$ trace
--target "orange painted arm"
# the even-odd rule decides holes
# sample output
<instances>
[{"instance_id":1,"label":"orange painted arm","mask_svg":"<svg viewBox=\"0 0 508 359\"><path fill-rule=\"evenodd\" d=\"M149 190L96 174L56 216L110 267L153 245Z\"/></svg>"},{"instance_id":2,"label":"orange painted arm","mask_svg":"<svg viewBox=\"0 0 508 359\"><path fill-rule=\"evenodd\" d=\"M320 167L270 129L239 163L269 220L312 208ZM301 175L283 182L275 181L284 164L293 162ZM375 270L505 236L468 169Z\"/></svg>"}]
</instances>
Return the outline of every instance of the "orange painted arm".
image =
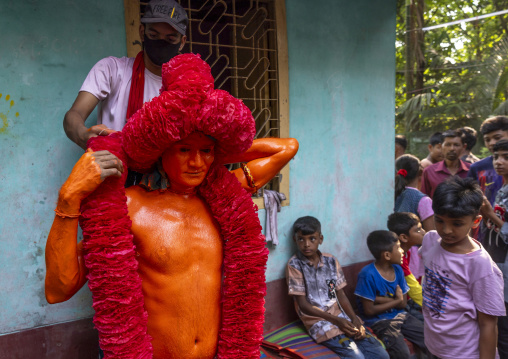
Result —
<instances>
[{"instance_id":1,"label":"orange painted arm","mask_svg":"<svg viewBox=\"0 0 508 359\"><path fill-rule=\"evenodd\" d=\"M263 186L275 176L279 173L282 168L296 155L299 146L297 140L292 138L283 139L275 138L254 139L252 147L243 154L226 157L225 163L230 163L247 162L247 166L255 183L255 187L251 187L243 169L239 169L232 171L246 190L253 193Z\"/></svg>"},{"instance_id":2,"label":"orange painted arm","mask_svg":"<svg viewBox=\"0 0 508 359\"><path fill-rule=\"evenodd\" d=\"M86 282L87 271L84 264L82 246L77 243L77 236L78 220L81 201L90 193L94 191L107 176L120 174L123 169L119 160L113 155L106 151L92 152L88 151L77 162L68 178L60 190L55 219L51 228L46 245L46 267L45 290L46 298L49 303L58 303L70 299Z\"/></svg>"},{"instance_id":3,"label":"orange painted arm","mask_svg":"<svg viewBox=\"0 0 508 359\"><path fill-rule=\"evenodd\" d=\"M46 300L51 304L63 302L71 298L86 282L87 271L84 262L81 243L77 244L77 235L78 219L68 218L62 218L56 215L53 224L49 234L46 246L46 271L45 288Z\"/></svg>"}]
</instances>

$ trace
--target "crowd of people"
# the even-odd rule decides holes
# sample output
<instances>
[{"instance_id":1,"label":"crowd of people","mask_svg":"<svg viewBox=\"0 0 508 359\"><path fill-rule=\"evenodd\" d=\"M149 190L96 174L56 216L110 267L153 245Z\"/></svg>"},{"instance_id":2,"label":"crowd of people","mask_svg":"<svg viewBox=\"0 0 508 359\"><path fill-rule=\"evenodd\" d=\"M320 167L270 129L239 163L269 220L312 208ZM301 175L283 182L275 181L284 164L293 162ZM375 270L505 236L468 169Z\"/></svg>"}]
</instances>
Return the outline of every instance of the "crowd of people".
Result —
<instances>
[{"instance_id":1,"label":"crowd of people","mask_svg":"<svg viewBox=\"0 0 508 359\"><path fill-rule=\"evenodd\" d=\"M367 245L375 260L360 271L354 293L357 301L357 316L343 290L347 283L338 261L334 256L318 251L324 239L319 220L310 216L299 218L292 227L298 251L289 261L286 269L289 294L294 297L297 312L312 338L335 352L342 358L410 358L410 350L405 341L411 342L422 358L508 358L508 282L508 116L495 116L483 121L479 131L491 155L481 160L471 152L477 141L477 132L470 127L433 133L429 140L427 157L421 161L415 156L405 153L408 144L405 136L395 137L395 187L394 212L387 219L387 227L368 234Z\"/></svg>"}]
</instances>

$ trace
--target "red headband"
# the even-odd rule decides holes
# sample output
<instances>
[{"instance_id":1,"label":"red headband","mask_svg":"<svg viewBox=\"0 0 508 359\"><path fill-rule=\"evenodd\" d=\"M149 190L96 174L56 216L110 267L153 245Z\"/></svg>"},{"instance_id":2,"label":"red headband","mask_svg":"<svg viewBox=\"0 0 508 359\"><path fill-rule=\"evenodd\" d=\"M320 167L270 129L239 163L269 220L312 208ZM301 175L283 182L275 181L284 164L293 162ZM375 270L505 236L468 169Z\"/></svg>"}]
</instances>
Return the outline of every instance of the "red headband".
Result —
<instances>
[{"instance_id":1,"label":"red headband","mask_svg":"<svg viewBox=\"0 0 508 359\"><path fill-rule=\"evenodd\" d=\"M399 175L403 176L405 178L407 175L407 171L405 169L401 169L396 173Z\"/></svg>"}]
</instances>

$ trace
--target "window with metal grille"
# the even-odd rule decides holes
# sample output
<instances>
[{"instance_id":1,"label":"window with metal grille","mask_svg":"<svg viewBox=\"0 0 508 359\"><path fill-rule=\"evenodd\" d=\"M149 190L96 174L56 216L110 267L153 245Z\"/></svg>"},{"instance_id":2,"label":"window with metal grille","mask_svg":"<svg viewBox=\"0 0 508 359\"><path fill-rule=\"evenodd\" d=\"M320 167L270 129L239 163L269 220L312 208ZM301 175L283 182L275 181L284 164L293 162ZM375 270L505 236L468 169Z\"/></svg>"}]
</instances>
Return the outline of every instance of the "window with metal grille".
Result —
<instances>
[{"instance_id":1,"label":"window with metal grille","mask_svg":"<svg viewBox=\"0 0 508 359\"><path fill-rule=\"evenodd\" d=\"M273 137L289 137L288 72L286 24L284 1L278 0L180 0L179 2L187 12L189 19L189 25L187 31L187 41L182 52L198 53L210 65L215 81L215 87L229 92L236 97L242 99L252 112L256 122L256 138ZM127 36L128 56L133 57L142 49L138 33L140 13L142 17L146 2L124 0ZM283 203L289 205L289 165L276 177L264 187L285 193L288 200ZM263 203L256 201L258 205Z\"/></svg>"}]
</instances>

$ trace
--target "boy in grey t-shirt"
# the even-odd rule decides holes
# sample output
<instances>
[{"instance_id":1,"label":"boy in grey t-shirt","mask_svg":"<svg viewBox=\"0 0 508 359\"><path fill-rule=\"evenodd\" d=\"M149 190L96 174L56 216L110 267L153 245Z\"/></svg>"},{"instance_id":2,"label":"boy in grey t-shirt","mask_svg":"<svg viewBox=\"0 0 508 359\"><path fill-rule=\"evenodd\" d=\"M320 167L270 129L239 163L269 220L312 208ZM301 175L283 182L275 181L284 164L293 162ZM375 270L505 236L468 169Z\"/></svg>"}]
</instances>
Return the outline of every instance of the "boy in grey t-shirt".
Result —
<instances>
[{"instance_id":1,"label":"boy in grey t-shirt","mask_svg":"<svg viewBox=\"0 0 508 359\"><path fill-rule=\"evenodd\" d=\"M320 223L316 218L308 216L297 219L293 226L294 232L294 240L299 250L288 262L286 271L289 293L294 298L296 311L313 339L338 354L342 358L361 359L365 358L388 359L388 354L377 340L365 331L361 321L355 314L343 290L346 285L345 279L339 263L336 258L329 254L321 253L318 249L323 240Z\"/></svg>"}]
</instances>

